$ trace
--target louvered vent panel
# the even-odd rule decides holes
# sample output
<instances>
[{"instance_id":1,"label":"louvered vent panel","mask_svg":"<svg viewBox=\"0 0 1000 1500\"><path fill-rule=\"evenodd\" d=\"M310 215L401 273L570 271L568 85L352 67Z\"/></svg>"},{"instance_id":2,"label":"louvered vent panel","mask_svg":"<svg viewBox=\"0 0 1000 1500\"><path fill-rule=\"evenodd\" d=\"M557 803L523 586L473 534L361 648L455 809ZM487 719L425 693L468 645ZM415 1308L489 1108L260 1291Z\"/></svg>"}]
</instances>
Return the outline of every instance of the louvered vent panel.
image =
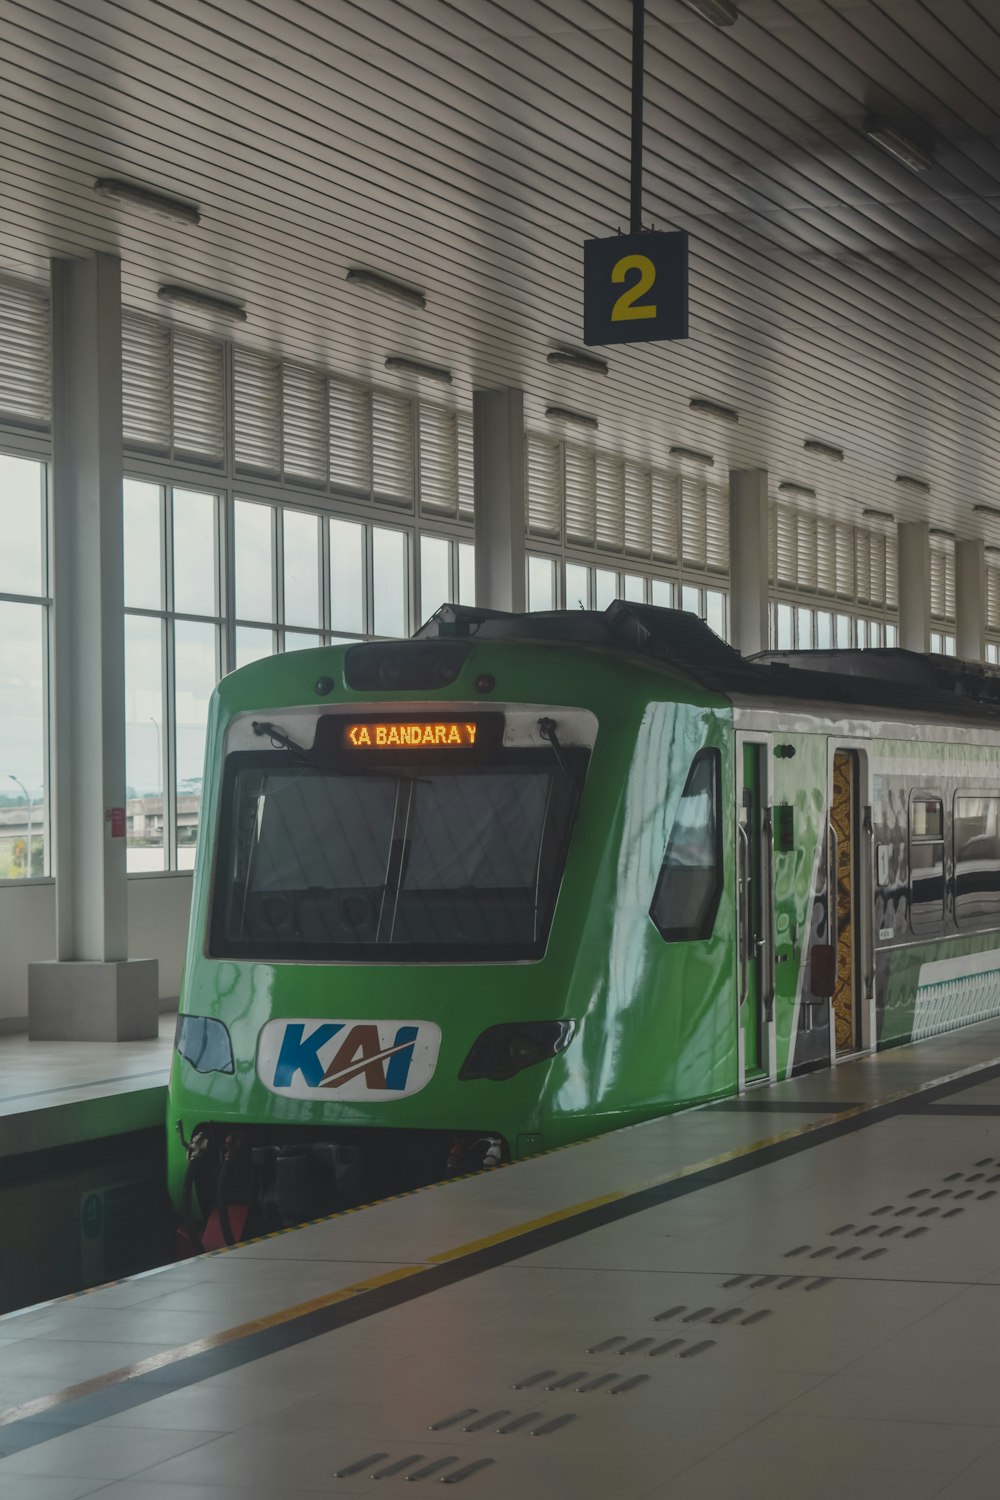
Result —
<instances>
[{"instance_id":1,"label":"louvered vent panel","mask_svg":"<svg viewBox=\"0 0 1000 1500\"><path fill-rule=\"evenodd\" d=\"M655 560L675 563L679 556L679 520L680 516L679 481L675 475L653 470L650 476L651 521L652 525L652 555Z\"/></svg>"},{"instance_id":2,"label":"louvered vent panel","mask_svg":"<svg viewBox=\"0 0 1000 1500\"><path fill-rule=\"evenodd\" d=\"M179 328L172 331L173 349L173 448L176 454L220 465L224 462L225 438L223 345L216 341Z\"/></svg>"},{"instance_id":3,"label":"louvered vent panel","mask_svg":"<svg viewBox=\"0 0 1000 1500\"><path fill-rule=\"evenodd\" d=\"M557 539L561 536L561 514L560 451L558 445L528 433L525 448L528 535Z\"/></svg>"},{"instance_id":4,"label":"louvered vent panel","mask_svg":"<svg viewBox=\"0 0 1000 1500\"><path fill-rule=\"evenodd\" d=\"M817 522L814 516L800 512L796 516L797 550L797 569L796 586L799 591L816 591L818 578L818 561Z\"/></svg>"},{"instance_id":5,"label":"louvered vent panel","mask_svg":"<svg viewBox=\"0 0 1000 1500\"><path fill-rule=\"evenodd\" d=\"M898 548L896 536L889 534L885 540L885 566L886 580L885 603L888 608L894 609L898 608Z\"/></svg>"},{"instance_id":6,"label":"louvered vent panel","mask_svg":"<svg viewBox=\"0 0 1000 1500\"><path fill-rule=\"evenodd\" d=\"M789 506L777 505L775 509L775 575L776 583L779 588L794 589L797 574L797 533L795 513Z\"/></svg>"},{"instance_id":7,"label":"louvered vent panel","mask_svg":"<svg viewBox=\"0 0 1000 1500\"><path fill-rule=\"evenodd\" d=\"M42 290L0 280L0 418L12 424L39 427L48 426L51 416L51 335L48 294Z\"/></svg>"},{"instance_id":8,"label":"louvered vent panel","mask_svg":"<svg viewBox=\"0 0 1000 1500\"><path fill-rule=\"evenodd\" d=\"M839 598L853 599L855 595L855 556L853 527L839 523L835 526L836 538L836 592Z\"/></svg>"},{"instance_id":9,"label":"louvered vent panel","mask_svg":"<svg viewBox=\"0 0 1000 1500\"><path fill-rule=\"evenodd\" d=\"M638 465L626 462L624 466L624 542L626 553L648 559L652 550L652 504L651 491L652 477L648 471Z\"/></svg>"},{"instance_id":10,"label":"louvered vent panel","mask_svg":"<svg viewBox=\"0 0 1000 1500\"><path fill-rule=\"evenodd\" d=\"M833 597L836 592L836 545L837 539L835 523L821 518L816 518L816 525L817 591L825 597Z\"/></svg>"},{"instance_id":11,"label":"louvered vent panel","mask_svg":"<svg viewBox=\"0 0 1000 1500\"><path fill-rule=\"evenodd\" d=\"M943 552L939 549L932 546L930 550L930 611L933 618L940 620L945 619L945 560Z\"/></svg>"},{"instance_id":12,"label":"louvered vent panel","mask_svg":"<svg viewBox=\"0 0 1000 1500\"><path fill-rule=\"evenodd\" d=\"M870 537L870 573L869 598L872 604L878 607L884 607L886 600L886 536L876 533Z\"/></svg>"},{"instance_id":13,"label":"louvered vent panel","mask_svg":"<svg viewBox=\"0 0 1000 1500\"><path fill-rule=\"evenodd\" d=\"M244 350L234 349L233 362L234 396L234 439L236 467L277 475L281 473L282 451L281 399L281 371L277 361Z\"/></svg>"},{"instance_id":14,"label":"louvered vent panel","mask_svg":"<svg viewBox=\"0 0 1000 1500\"><path fill-rule=\"evenodd\" d=\"M456 420L458 464L458 494L459 516L462 520L473 521L475 513L474 480L474 452L473 419L469 413L458 413Z\"/></svg>"},{"instance_id":15,"label":"louvered vent panel","mask_svg":"<svg viewBox=\"0 0 1000 1500\"><path fill-rule=\"evenodd\" d=\"M1000 631L1000 571L989 566L986 570L986 621L988 630Z\"/></svg>"},{"instance_id":16,"label":"louvered vent panel","mask_svg":"<svg viewBox=\"0 0 1000 1500\"><path fill-rule=\"evenodd\" d=\"M168 454L171 448L171 337L169 324L126 312L122 318L122 375L123 443L128 447Z\"/></svg>"},{"instance_id":17,"label":"louvered vent panel","mask_svg":"<svg viewBox=\"0 0 1000 1500\"><path fill-rule=\"evenodd\" d=\"M726 488L709 485L706 492L706 563L710 571L728 574L730 563L729 495Z\"/></svg>"},{"instance_id":18,"label":"louvered vent panel","mask_svg":"<svg viewBox=\"0 0 1000 1500\"><path fill-rule=\"evenodd\" d=\"M864 603L872 603L871 594L872 560L872 534L857 528L855 535L855 565L857 596L858 601Z\"/></svg>"},{"instance_id":19,"label":"louvered vent panel","mask_svg":"<svg viewBox=\"0 0 1000 1500\"><path fill-rule=\"evenodd\" d=\"M931 614L934 619L940 621L953 621L955 616L955 573L954 552L949 545L937 545L932 541L930 552Z\"/></svg>"},{"instance_id":20,"label":"louvered vent panel","mask_svg":"<svg viewBox=\"0 0 1000 1500\"><path fill-rule=\"evenodd\" d=\"M373 469L373 490L377 500L397 506L412 506L414 482L413 427L413 405L409 399L384 391L374 391L372 397Z\"/></svg>"},{"instance_id":21,"label":"louvered vent panel","mask_svg":"<svg viewBox=\"0 0 1000 1500\"><path fill-rule=\"evenodd\" d=\"M457 426L455 413L438 407L421 404L418 408L419 434L419 491L421 512L457 516L459 500L459 471Z\"/></svg>"},{"instance_id":22,"label":"louvered vent panel","mask_svg":"<svg viewBox=\"0 0 1000 1500\"><path fill-rule=\"evenodd\" d=\"M593 451L567 444L565 448L565 523L567 540L578 545L593 547L595 543L596 521L596 469Z\"/></svg>"},{"instance_id":23,"label":"louvered vent panel","mask_svg":"<svg viewBox=\"0 0 1000 1500\"><path fill-rule=\"evenodd\" d=\"M371 393L366 387L337 380L330 380L328 387L329 421L329 462L331 484L354 491L370 492L371 485Z\"/></svg>"},{"instance_id":24,"label":"louvered vent panel","mask_svg":"<svg viewBox=\"0 0 1000 1500\"><path fill-rule=\"evenodd\" d=\"M700 570L707 566L707 537L708 529L707 506L707 488L703 482L684 476L681 480L682 497L681 534L682 562Z\"/></svg>"},{"instance_id":25,"label":"louvered vent panel","mask_svg":"<svg viewBox=\"0 0 1000 1500\"><path fill-rule=\"evenodd\" d=\"M327 379L323 374L302 366L286 363L282 367L282 460L284 472L288 477L313 484L325 486L328 478L328 442Z\"/></svg>"},{"instance_id":26,"label":"louvered vent panel","mask_svg":"<svg viewBox=\"0 0 1000 1500\"><path fill-rule=\"evenodd\" d=\"M624 466L621 460L605 455L598 454L595 459L596 527L596 543L600 549L621 552L624 540Z\"/></svg>"}]
</instances>

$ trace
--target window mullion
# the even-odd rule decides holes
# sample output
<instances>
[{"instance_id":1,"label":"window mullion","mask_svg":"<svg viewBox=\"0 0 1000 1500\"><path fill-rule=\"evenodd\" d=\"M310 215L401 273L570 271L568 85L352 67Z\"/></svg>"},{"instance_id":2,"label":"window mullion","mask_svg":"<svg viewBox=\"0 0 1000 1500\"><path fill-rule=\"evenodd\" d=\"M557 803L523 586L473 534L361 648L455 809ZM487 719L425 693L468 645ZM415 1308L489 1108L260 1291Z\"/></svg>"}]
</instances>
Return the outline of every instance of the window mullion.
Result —
<instances>
[{"instance_id":1,"label":"window mullion","mask_svg":"<svg viewBox=\"0 0 1000 1500\"><path fill-rule=\"evenodd\" d=\"M174 619L170 614L162 616L161 631L161 651L162 655L164 744L162 776L163 784L163 831L165 868L172 871L178 869L176 828L177 816L176 771L177 766L176 743L176 654L174 636Z\"/></svg>"},{"instance_id":2,"label":"window mullion","mask_svg":"<svg viewBox=\"0 0 1000 1500\"><path fill-rule=\"evenodd\" d=\"M325 641L332 629L331 577L330 552L329 515L321 514L319 518L319 571L320 593L320 629Z\"/></svg>"},{"instance_id":3,"label":"window mullion","mask_svg":"<svg viewBox=\"0 0 1000 1500\"><path fill-rule=\"evenodd\" d=\"M286 650L284 625L285 620L284 559L284 511L282 507L275 505L272 510L273 520L272 540L273 544L274 570L272 582L272 613L277 626L278 652Z\"/></svg>"},{"instance_id":4,"label":"window mullion","mask_svg":"<svg viewBox=\"0 0 1000 1500\"><path fill-rule=\"evenodd\" d=\"M220 557L219 580L219 612L222 622L222 676L236 667L235 626L235 504L233 491L227 487L222 491L219 501L219 537Z\"/></svg>"}]
</instances>

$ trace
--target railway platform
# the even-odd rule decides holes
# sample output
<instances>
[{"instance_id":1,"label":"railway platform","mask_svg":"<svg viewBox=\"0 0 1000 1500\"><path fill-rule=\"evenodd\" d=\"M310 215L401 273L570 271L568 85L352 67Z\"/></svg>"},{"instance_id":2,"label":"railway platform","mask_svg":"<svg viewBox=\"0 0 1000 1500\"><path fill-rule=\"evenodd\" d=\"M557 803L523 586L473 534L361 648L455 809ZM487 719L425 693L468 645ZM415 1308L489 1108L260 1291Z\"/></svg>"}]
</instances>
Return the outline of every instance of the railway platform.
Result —
<instances>
[{"instance_id":1,"label":"railway platform","mask_svg":"<svg viewBox=\"0 0 1000 1500\"><path fill-rule=\"evenodd\" d=\"M611 1135L486 1175L455 1181L0 1319L0 1491L7 1500L212 1500L329 1495L419 1496L441 1483L480 1500L573 1496L577 1500L746 1500L905 1497L986 1500L1000 1484L1000 1025L996 1020Z\"/></svg>"},{"instance_id":2,"label":"railway platform","mask_svg":"<svg viewBox=\"0 0 1000 1500\"><path fill-rule=\"evenodd\" d=\"M166 1012L160 1019L159 1036L154 1041L119 1043L113 1052L93 1042L30 1041L25 1034L0 1036L0 1159L79 1144L161 1124L165 1110L166 1092L176 1017Z\"/></svg>"}]
</instances>

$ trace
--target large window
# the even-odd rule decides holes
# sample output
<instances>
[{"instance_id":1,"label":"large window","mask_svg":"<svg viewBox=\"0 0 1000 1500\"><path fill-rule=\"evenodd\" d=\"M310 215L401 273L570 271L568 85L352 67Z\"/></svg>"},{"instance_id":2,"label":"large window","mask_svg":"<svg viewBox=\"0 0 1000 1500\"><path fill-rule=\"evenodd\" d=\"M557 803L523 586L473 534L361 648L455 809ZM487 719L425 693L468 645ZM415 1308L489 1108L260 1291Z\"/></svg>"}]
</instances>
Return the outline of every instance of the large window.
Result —
<instances>
[{"instance_id":1,"label":"large window","mask_svg":"<svg viewBox=\"0 0 1000 1500\"><path fill-rule=\"evenodd\" d=\"M959 924L995 921L1000 917L1000 798L994 795L961 793L956 795L954 805L955 915Z\"/></svg>"},{"instance_id":2,"label":"large window","mask_svg":"<svg viewBox=\"0 0 1000 1500\"><path fill-rule=\"evenodd\" d=\"M307 761L277 752L233 755L226 771L222 836L212 917L211 950L214 956L356 961L520 959L541 957L545 947L577 795L577 775L546 751L497 751L473 764L457 765L439 752L418 750L419 768L403 752L376 766Z\"/></svg>"},{"instance_id":3,"label":"large window","mask_svg":"<svg viewBox=\"0 0 1000 1500\"><path fill-rule=\"evenodd\" d=\"M867 649L894 648L898 643L898 629L894 620L849 614L845 611L777 601L771 605L771 641L773 649L781 651L792 650Z\"/></svg>"},{"instance_id":4,"label":"large window","mask_svg":"<svg viewBox=\"0 0 1000 1500\"><path fill-rule=\"evenodd\" d=\"M40 877L49 872L48 733L48 641L50 604L46 539L46 465L33 459L0 453L0 721L0 880Z\"/></svg>"},{"instance_id":5,"label":"large window","mask_svg":"<svg viewBox=\"0 0 1000 1500\"><path fill-rule=\"evenodd\" d=\"M686 610L697 614L722 638L728 638L727 595L722 590L645 573L531 553L527 559L527 594L529 610L575 609L604 610L616 599Z\"/></svg>"},{"instance_id":6,"label":"large window","mask_svg":"<svg viewBox=\"0 0 1000 1500\"><path fill-rule=\"evenodd\" d=\"M707 748L698 753L690 767L668 840L649 915L666 942L679 942L710 938L722 890L723 870L721 839L721 756L719 750Z\"/></svg>"},{"instance_id":7,"label":"large window","mask_svg":"<svg viewBox=\"0 0 1000 1500\"><path fill-rule=\"evenodd\" d=\"M221 671L223 614L221 605L222 511L220 496L212 491L127 479L124 486L127 841L127 865L131 873L193 866L201 802L205 729L209 697Z\"/></svg>"},{"instance_id":8,"label":"large window","mask_svg":"<svg viewBox=\"0 0 1000 1500\"><path fill-rule=\"evenodd\" d=\"M939 927L944 917L944 834L943 803L936 795L913 794L910 803L909 838L911 927L916 931Z\"/></svg>"}]
</instances>

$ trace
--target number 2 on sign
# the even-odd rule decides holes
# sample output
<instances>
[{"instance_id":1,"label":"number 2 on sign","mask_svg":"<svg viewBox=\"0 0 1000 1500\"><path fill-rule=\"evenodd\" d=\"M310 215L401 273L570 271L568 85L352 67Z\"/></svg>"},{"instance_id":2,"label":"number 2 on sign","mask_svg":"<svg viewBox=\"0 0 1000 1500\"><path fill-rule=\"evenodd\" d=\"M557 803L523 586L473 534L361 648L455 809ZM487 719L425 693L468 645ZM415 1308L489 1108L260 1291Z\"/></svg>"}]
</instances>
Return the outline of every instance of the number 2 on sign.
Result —
<instances>
[{"instance_id":1,"label":"number 2 on sign","mask_svg":"<svg viewBox=\"0 0 1000 1500\"><path fill-rule=\"evenodd\" d=\"M638 319L656 318L657 310L655 303L637 304L639 299L649 292L654 284L656 272L654 264L648 257L635 254L624 257L617 262L612 271L612 281L617 284L623 282L630 271L639 271L639 278L616 299L611 315L611 322Z\"/></svg>"}]
</instances>

